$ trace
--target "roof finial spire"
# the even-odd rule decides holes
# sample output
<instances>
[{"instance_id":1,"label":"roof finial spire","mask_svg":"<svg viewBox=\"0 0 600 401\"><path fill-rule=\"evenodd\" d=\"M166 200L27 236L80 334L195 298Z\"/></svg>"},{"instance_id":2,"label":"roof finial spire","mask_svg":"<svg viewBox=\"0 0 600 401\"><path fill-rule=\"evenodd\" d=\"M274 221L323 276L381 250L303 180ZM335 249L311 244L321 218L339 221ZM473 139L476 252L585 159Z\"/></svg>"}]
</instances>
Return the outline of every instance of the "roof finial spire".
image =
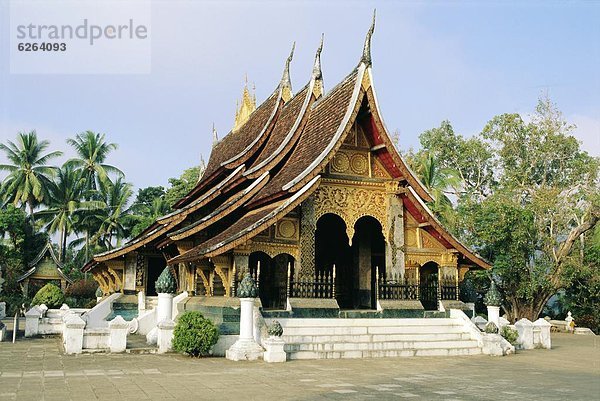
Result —
<instances>
[{"instance_id":1,"label":"roof finial spire","mask_svg":"<svg viewBox=\"0 0 600 401\"><path fill-rule=\"evenodd\" d=\"M321 64L320 55L322 51L324 38L324 34L322 34L321 37L320 43L316 53L315 58L313 69L313 78L318 79L322 78Z\"/></svg>"},{"instance_id":2,"label":"roof finial spire","mask_svg":"<svg viewBox=\"0 0 600 401\"><path fill-rule=\"evenodd\" d=\"M284 70L281 82L281 86L283 93L282 95L285 102L290 99L292 94L291 91L292 90L289 70L290 64L293 58L295 47L295 42L293 42L292 48L289 56L286 61Z\"/></svg>"},{"instance_id":3,"label":"roof finial spire","mask_svg":"<svg viewBox=\"0 0 600 401\"><path fill-rule=\"evenodd\" d=\"M361 62L368 66L372 65L371 52L371 38L373 34L375 26L376 13L376 9L374 9L372 23L367 33L365 40L362 57L361 58Z\"/></svg>"},{"instance_id":4,"label":"roof finial spire","mask_svg":"<svg viewBox=\"0 0 600 401\"><path fill-rule=\"evenodd\" d=\"M323 85L321 65L320 55L323 47L324 34L322 34L319 46L316 53L315 58L312 74L312 78L314 79L315 83L314 82L313 92L316 98L322 97L323 91Z\"/></svg>"},{"instance_id":5,"label":"roof finial spire","mask_svg":"<svg viewBox=\"0 0 600 401\"><path fill-rule=\"evenodd\" d=\"M218 138L218 134L216 129L215 126L214 122L213 121L212 130L213 142L212 146L214 147L219 140Z\"/></svg>"},{"instance_id":6,"label":"roof finial spire","mask_svg":"<svg viewBox=\"0 0 600 401\"><path fill-rule=\"evenodd\" d=\"M294 53L295 49L295 42L293 42L292 48L290 53L286 61L282 78L282 85L291 87L290 73L289 70L290 64L293 58Z\"/></svg>"}]
</instances>

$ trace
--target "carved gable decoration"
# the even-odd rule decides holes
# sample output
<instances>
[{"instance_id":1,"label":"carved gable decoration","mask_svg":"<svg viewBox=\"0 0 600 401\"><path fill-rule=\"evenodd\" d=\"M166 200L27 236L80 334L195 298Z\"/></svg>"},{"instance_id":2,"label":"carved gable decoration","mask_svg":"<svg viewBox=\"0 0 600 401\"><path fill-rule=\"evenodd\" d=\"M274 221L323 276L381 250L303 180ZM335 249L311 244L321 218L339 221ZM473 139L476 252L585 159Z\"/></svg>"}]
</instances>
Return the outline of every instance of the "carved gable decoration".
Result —
<instances>
[{"instance_id":1,"label":"carved gable decoration","mask_svg":"<svg viewBox=\"0 0 600 401\"><path fill-rule=\"evenodd\" d=\"M314 196L315 212L315 219L317 220L325 214L330 213L336 214L342 218L346 225L346 232L351 243L354 233L354 226L358 219L364 216L370 216L378 220L382 227L382 231L387 242L388 229L387 222L388 198L384 188L337 185L329 185L325 184L320 186L315 192Z\"/></svg>"},{"instance_id":2,"label":"carved gable decoration","mask_svg":"<svg viewBox=\"0 0 600 401\"><path fill-rule=\"evenodd\" d=\"M421 232L422 244L423 249L424 248L441 249L446 249L443 245L430 234L424 230L418 230Z\"/></svg>"}]
</instances>

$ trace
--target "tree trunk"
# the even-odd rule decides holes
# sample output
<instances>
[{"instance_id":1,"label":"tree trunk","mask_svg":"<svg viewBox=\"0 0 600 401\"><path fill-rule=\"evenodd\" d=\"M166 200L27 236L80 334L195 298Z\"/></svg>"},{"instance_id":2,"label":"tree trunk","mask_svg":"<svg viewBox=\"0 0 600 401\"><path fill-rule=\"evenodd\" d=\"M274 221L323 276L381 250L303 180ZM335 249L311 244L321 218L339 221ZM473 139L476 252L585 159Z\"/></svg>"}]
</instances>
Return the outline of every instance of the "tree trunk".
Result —
<instances>
[{"instance_id":1,"label":"tree trunk","mask_svg":"<svg viewBox=\"0 0 600 401\"><path fill-rule=\"evenodd\" d=\"M542 312L544 307L549 299L554 295L554 291L551 293L547 291L539 291L533 300L529 300L521 298L511 297L507 297L507 304L505 308L509 321L514 322L522 318L526 318L531 321L537 320Z\"/></svg>"}]
</instances>

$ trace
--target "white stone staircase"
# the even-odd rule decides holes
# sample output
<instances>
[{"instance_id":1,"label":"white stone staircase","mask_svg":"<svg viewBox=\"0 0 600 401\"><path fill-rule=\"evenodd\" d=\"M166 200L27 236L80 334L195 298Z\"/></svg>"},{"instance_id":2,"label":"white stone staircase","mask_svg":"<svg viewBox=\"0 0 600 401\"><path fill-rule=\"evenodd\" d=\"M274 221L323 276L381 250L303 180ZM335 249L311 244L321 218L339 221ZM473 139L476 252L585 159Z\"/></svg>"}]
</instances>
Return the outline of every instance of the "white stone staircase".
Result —
<instances>
[{"instance_id":1,"label":"white stone staircase","mask_svg":"<svg viewBox=\"0 0 600 401\"><path fill-rule=\"evenodd\" d=\"M449 356L482 354L482 349L465 327L463 322L458 319L446 318L373 319L364 318L345 319L277 318L284 330L283 338L288 359L325 359L416 356Z\"/></svg>"}]
</instances>

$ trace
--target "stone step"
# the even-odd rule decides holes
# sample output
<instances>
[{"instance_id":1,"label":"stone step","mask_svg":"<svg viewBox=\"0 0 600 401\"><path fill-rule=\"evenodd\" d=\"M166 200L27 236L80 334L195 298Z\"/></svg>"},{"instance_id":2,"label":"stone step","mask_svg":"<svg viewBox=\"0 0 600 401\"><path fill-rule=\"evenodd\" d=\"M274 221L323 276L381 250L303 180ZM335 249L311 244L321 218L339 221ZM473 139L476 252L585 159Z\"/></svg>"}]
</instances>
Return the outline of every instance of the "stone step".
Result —
<instances>
[{"instance_id":1,"label":"stone step","mask_svg":"<svg viewBox=\"0 0 600 401\"><path fill-rule=\"evenodd\" d=\"M281 318L277 319L283 327L336 327L363 326L367 327L412 326L435 326L460 325L461 323L451 318L438 318L434 319L426 318L401 318L397 319L391 318L376 318L372 319L368 318L343 319L329 318Z\"/></svg>"},{"instance_id":2,"label":"stone step","mask_svg":"<svg viewBox=\"0 0 600 401\"><path fill-rule=\"evenodd\" d=\"M296 336L309 335L365 335L420 334L435 334L462 333L464 329L459 325L441 325L435 326L431 325L419 326L353 326L311 327L312 326L303 327L289 327L283 325L284 335Z\"/></svg>"},{"instance_id":3,"label":"stone step","mask_svg":"<svg viewBox=\"0 0 600 401\"><path fill-rule=\"evenodd\" d=\"M471 334L461 332L451 333L443 333L394 334L372 335L368 334L352 336L336 335L290 335L286 334L281 338L287 343L303 343L342 342L346 341L357 342L379 342L402 341L432 341L465 340L471 340Z\"/></svg>"},{"instance_id":4,"label":"stone step","mask_svg":"<svg viewBox=\"0 0 600 401\"><path fill-rule=\"evenodd\" d=\"M291 353L305 351L326 352L335 351L339 352L354 351L373 351L396 350L420 350L449 349L472 348L477 348L477 342L470 340L459 340L455 341L425 341L403 342L399 341L395 342L337 342L315 343L290 343L285 345L285 351Z\"/></svg>"},{"instance_id":5,"label":"stone step","mask_svg":"<svg viewBox=\"0 0 600 401\"><path fill-rule=\"evenodd\" d=\"M471 347L465 347L461 348L456 348L446 349L442 348L436 349L415 349L393 350L374 350L334 351L327 351L323 352L315 351L304 351L292 352L287 355L290 360L311 359L335 359L358 358L402 357L425 356L456 356L479 355L482 353L481 348Z\"/></svg>"}]
</instances>

